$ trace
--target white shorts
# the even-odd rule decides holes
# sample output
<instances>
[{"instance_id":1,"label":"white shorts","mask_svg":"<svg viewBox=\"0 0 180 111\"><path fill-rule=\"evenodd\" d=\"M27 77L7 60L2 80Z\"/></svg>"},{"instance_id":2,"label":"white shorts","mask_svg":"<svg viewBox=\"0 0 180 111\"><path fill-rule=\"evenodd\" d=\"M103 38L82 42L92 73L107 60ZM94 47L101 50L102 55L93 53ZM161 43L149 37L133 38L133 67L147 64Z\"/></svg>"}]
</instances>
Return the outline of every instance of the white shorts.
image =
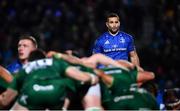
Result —
<instances>
[{"instance_id":1,"label":"white shorts","mask_svg":"<svg viewBox=\"0 0 180 111\"><path fill-rule=\"evenodd\" d=\"M101 97L100 87L99 83L95 85L90 87L86 95L94 95L100 97Z\"/></svg>"}]
</instances>

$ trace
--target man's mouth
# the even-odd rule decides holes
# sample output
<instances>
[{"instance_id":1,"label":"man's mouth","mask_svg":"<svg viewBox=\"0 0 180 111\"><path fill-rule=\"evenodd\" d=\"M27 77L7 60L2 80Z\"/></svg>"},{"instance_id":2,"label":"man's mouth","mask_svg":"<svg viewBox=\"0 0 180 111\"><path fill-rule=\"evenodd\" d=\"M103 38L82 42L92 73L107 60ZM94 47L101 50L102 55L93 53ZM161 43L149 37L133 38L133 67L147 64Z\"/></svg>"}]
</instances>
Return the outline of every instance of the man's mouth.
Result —
<instances>
[{"instance_id":1,"label":"man's mouth","mask_svg":"<svg viewBox=\"0 0 180 111\"><path fill-rule=\"evenodd\" d=\"M20 56L24 55L22 54L24 53L19 53Z\"/></svg>"}]
</instances>

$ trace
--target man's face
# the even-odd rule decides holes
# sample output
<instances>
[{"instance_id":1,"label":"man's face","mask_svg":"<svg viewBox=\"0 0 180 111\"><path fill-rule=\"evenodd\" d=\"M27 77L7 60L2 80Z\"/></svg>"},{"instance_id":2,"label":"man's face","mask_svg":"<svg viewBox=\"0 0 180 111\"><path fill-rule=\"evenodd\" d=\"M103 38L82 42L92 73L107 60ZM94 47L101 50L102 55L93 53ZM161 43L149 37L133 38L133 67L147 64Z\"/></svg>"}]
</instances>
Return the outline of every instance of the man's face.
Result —
<instances>
[{"instance_id":1,"label":"man's face","mask_svg":"<svg viewBox=\"0 0 180 111\"><path fill-rule=\"evenodd\" d=\"M36 49L31 40L25 39L21 40L20 40L18 44L18 56L20 60L27 60L29 56L30 52Z\"/></svg>"},{"instance_id":2,"label":"man's face","mask_svg":"<svg viewBox=\"0 0 180 111\"><path fill-rule=\"evenodd\" d=\"M106 23L106 25L110 33L111 32L113 34L117 33L119 31L120 23L119 18L117 17L112 17L108 18L108 19Z\"/></svg>"}]
</instances>

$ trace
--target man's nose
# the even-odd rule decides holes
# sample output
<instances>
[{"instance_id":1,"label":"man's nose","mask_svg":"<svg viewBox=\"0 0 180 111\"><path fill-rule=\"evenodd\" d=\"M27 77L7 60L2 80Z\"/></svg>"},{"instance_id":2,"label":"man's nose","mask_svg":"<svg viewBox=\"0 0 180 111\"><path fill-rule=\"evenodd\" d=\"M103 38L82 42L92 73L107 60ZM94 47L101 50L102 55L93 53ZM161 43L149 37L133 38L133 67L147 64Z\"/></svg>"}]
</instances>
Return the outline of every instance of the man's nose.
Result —
<instances>
[{"instance_id":1,"label":"man's nose","mask_svg":"<svg viewBox=\"0 0 180 111\"><path fill-rule=\"evenodd\" d=\"M25 47L21 46L17 49L20 51L24 49L23 48Z\"/></svg>"}]
</instances>

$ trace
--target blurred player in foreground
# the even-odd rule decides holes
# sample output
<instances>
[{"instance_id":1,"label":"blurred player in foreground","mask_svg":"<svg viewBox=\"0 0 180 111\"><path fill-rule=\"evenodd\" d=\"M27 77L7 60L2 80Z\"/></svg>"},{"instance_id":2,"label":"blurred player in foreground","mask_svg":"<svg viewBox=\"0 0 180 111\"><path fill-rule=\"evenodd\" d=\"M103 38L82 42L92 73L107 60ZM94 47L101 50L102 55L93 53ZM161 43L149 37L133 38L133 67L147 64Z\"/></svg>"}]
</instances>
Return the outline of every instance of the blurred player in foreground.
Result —
<instances>
[{"instance_id":1,"label":"blurred player in foreground","mask_svg":"<svg viewBox=\"0 0 180 111\"><path fill-rule=\"evenodd\" d=\"M57 57L51 58L43 58L45 57L42 51L36 50L31 53L29 60L32 62L27 63L19 73L14 77L13 81L9 87L8 87L7 91L2 93L0 97L0 105L7 105L18 95L19 95L17 101L13 107L12 109L15 110L42 109L60 109L63 107L65 98L66 96L67 89L74 91L75 86L74 85L70 78L74 80L80 81L84 83L93 85L97 83L98 82L98 78L91 73L85 72L83 72L74 67L69 65L67 62L62 59L56 58Z\"/></svg>"}]
</instances>

